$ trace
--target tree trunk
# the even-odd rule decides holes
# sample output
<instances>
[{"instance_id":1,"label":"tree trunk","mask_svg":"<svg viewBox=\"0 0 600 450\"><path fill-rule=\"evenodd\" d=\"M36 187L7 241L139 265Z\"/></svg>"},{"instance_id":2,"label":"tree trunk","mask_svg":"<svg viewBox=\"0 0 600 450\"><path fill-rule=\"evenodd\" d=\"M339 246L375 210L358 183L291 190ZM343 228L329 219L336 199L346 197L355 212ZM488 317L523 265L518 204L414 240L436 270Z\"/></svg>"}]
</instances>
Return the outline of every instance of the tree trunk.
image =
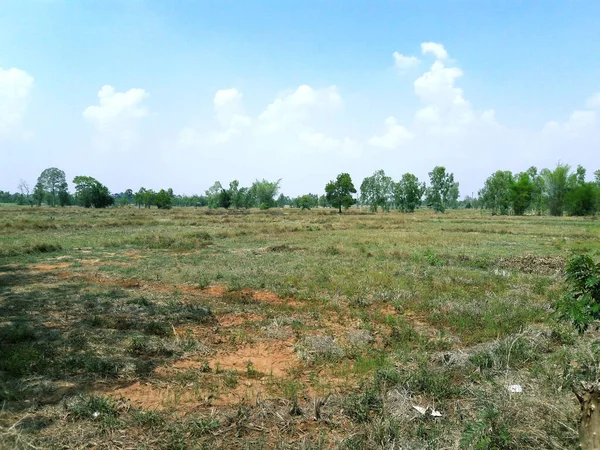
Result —
<instances>
[{"instance_id":1,"label":"tree trunk","mask_svg":"<svg viewBox=\"0 0 600 450\"><path fill-rule=\"evenodd\" d=\"M583 382L574 386L573 390L579 401L581 406L581 414L579 426L579 435L581 448L584 450L600 450L600 380L593 383Z\"/></svg>"}]
</instances>

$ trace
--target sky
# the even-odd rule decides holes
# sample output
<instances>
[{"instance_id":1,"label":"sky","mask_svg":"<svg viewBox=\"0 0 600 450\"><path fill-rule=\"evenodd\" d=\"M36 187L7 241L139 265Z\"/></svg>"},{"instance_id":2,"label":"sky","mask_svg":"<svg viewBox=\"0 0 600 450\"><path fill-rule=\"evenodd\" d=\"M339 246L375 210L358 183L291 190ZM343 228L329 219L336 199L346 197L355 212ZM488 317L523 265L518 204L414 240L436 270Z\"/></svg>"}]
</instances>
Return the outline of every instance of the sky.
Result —
<instances>
[{"instance_id":1,"label":"sky","mask_svg":"<svg viewBox=\"0 0 600 450\"><path fill-rule=\"evenodd\" d=\"M460 184L461 196L476 194L488 176L497 170L525 171L530 166L554 168L558 162L586 167L589 179L600 166L600 1L594 0L501 1L485 0L219 0L0 0L0 190L16 191L21 178L33 186L43 169L55 166L65 171L69 184L76 175L93 176L114 191L170 188L181 194L202 193L218 180L225 186L235 178L248 187L255 179L280 180L283 193L291 196L323 192L325 184L344 171L350 173L358 189L363 178L380 169L397 181L407 171L426 181L433 166L444 165Z\"/></svg>"}]
</instances>

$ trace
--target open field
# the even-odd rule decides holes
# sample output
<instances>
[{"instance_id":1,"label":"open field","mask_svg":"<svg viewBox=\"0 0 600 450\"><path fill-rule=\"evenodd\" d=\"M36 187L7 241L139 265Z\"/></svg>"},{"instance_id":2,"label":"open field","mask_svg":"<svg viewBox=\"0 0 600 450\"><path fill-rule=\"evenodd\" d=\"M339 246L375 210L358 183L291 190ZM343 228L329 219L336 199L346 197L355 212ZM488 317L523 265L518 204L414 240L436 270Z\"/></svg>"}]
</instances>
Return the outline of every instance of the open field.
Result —
<instances>
[{"instance_id":1,"label":"open field","mask_svg":"<svg viewBox=\"0 0 600 450\"><path fill-rule=\"evenodd\" d=\"M568 325L555 321L552 306L562 293L564 263L577 251L600 255L600 220L547 217L496 217L477 211L372 214L352 212L340 216L328 210L227 212L177 208L169 211L128 209L100 210L0 207L0 217L0 445L4 448L281 448L414 449L471 448L479 449L576 448L579 405L569 386L576 380L596 377L600 357L595 330L579 338ZM513 384L522 385L523 393L508 392ZM414 406L429 408L423 415Z\"/></svg>"}]
</instances>

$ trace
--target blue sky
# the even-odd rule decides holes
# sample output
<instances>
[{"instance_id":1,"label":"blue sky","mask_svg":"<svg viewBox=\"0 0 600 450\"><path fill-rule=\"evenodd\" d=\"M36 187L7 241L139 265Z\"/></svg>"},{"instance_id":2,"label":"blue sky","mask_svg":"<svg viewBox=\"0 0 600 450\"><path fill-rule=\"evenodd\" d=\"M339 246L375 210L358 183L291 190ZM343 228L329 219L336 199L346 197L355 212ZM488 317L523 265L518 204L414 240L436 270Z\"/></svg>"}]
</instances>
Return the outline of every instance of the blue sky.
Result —
<instances>
[{"instance_id":1,"label":"blue sky","mask_svg":"<svg viewBox=\"0 0 600 450\"><path fill-rule=\"evenodd\" d=\"M350 173L356 184L379 168L396 179L408 171L424 179L434 165L445 165L461 184L461 195L475 193L490 173L498 169L524 170L531 165L550 168L559 161L587 167L589 174L600 168L600 57L600 1L288 1L0 0L0 189L14 191L21 178L33 185L41 170L54 165L66 171L69 181L76 175L93 175L114 191L143 186L156 189L171 187L178 193L201 193L217 180L225 184L235 178L248 185L256 178L282 179L283 191L291 195L322 191L325 183L344 170Z\"/></svg>"}]
</instances>

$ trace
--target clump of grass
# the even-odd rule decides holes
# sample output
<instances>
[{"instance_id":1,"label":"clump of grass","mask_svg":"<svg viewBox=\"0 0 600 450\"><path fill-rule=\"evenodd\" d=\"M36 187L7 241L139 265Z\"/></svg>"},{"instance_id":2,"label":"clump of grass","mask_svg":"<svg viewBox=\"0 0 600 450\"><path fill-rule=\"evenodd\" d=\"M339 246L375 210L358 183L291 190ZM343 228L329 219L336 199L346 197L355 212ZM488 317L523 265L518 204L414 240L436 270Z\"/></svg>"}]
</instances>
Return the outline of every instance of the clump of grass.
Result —
<instances>
[{"instance_id":1,"label":"clump of grass","mask_svg":"<svg viewBox=\"0 0 600 450\"><path fill-rule=\"evenodd\" d=\"M66 408L71 418L77 420L86 420L110 417L117 417L119 414L119 410L117 402L113 399L109 397L93 395L83 395L70 399L67 403Z\"/></svg>"},{"instance_id":2,"label":"clump of grass","mask_svg":"<svg viewBox=\"0 0 600 450\"><path fill-rule=\"evenodd\" d=\"M56 243L42 242L40 243L23 244L3 245L0 249L0 257L13 257L31 254L57 252L62 250L62 246Z\"/></svg>"},{"instance_id":3,"label":"clump of grass","mask_svg":"<svg viewBox=\"0 0 600 450\"><path fill-rule=\"evenodd\" d=\"M313 364L325 362L334 362L342 359L345 355L344 350L337 344L332 336L306 336L297 347L298 358L308 363Z\"/></svg>"}]
</instances>

